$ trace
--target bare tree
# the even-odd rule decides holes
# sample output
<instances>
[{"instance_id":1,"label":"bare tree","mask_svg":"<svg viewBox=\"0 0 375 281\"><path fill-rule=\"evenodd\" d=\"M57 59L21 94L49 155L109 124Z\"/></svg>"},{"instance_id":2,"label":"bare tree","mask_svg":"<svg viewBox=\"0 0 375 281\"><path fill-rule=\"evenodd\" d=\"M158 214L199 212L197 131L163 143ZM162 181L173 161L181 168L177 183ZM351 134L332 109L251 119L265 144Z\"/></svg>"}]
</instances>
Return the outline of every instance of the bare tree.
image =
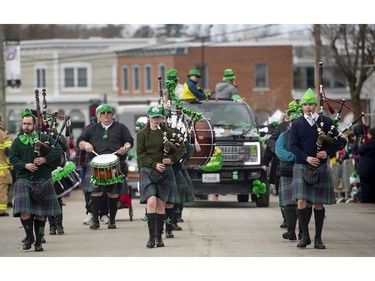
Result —
<instances>
[{"instance_id":1,"label":"bare tree","mask_svg":"<svg viewBox=\"0 0 375 281\"><path fill-rule=\"evenodd\" d=\"M137 29L134 33L132 37L135 38L149 38L154 36L155 34L155 30L149 25L143 25Z\"/></svg>"},{"instance_id":2,"label":"bare tree","mask_svg":"<svg viewBox=\"0 0 375 281\"><path fill-rule=\"evenodd\" d=\"M343 72L346 78L349 87L353 109L356 112L361 112L360 101L360 94L365 82L374 71L375 43L375 25L359 24L361 25L348 25L343 24L339 25L321 25L321 31L322 37L328 40L329 46L336 64Z\"/></svg>"}]
</instances>

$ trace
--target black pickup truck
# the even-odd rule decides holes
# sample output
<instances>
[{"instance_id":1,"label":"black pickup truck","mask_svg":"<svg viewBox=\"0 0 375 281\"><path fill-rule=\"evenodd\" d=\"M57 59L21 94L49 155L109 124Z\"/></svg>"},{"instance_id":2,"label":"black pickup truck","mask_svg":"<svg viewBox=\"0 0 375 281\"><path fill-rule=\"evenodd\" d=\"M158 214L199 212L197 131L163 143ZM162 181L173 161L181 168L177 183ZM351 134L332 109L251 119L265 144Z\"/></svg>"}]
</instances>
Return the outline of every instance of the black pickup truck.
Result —
<instances>
[{"instance_id":1,"label":"black pickup truck","mask_svg":"<svg viewBox=\"0 0 375 281\"><path fill-rule=\"evenodd\" d=\"M203 114L205 120L196 123L194 137L190 141L200 152L195 150L193 156L188 160L184 164L190 176L194 186L194 191L197 198L206 199L209 194L218 194L222 195L231 194L237 195L238 202L248 202L250 197L257 207L269 207L270 193L266 178L266 174L261 167L264 147L261 141L254 113L251 107L245 102L241 100L233 100L209 99L207 100L191 102L183 101L184 107ZM210 171L202 169L202 166L206 165L210 159L205 159L204 154L207 154L207 148L211 155L215 147L220 148L222 155L222 165L221 169ZM253 189L253 182L257 179L266 184L266 192L262 194L254 194Z\"/></svg>"}]
</instances>

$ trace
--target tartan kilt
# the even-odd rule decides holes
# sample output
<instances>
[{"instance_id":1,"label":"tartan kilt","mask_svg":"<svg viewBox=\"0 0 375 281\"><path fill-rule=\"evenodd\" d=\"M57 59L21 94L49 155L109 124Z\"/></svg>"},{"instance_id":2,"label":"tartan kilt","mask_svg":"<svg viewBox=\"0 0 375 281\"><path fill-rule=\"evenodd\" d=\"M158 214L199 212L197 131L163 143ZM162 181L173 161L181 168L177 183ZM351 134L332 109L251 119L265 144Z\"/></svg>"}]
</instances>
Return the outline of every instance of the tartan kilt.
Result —
<instances>
[{"instance_id":1,"label":"tartan kilt","mask_svg":"<svg viewBox=\"0 0 375 281\"><path fill-rule=\"evenodd\" d=\"M180 200L173 168L169 165L165 166L166 179L160 184L155 184L150 181L149 176L151 168L145 167L141 167L140 172L139 186L140 190L140 203L145 204L150 196L155 196L166 202L170 203L177 204L181 203Z\"/></svg>"},{"instance_id":2,"label":"tartan kilt","mask_svg":"<svg viewBox=\"0 0 375 281\"><path fill-rule=\"evenodd\" d=\"M293 188L292 184L293 178L291 177L286 177L282 176L280 177L279 194L279 203L280 207L284 207L288 205L295 205L296 203L295 199L294 201L293 198Z\"/></svg>"},{"instance_id":3,"label":"tartan kilt","mask_svg":"<svg viewBox=\"0 0 375 281\"><path fill-rule=\"evenodd\" d=\"M43 202L35 203L30 197L30 191L28 186L31 181L25 178L17 178L15 184L15 193L13 213L13 217L20 217L21 213L29 214L37 216L56 216L62 213L58 200L56 196L55 189L51 178L43 178L32 182L44 183L45 195Z\"/></svg>"},{"instance_id":4,"label":"tartan kilt","mask_svg":"<svg viewBox=\"0 0 375 281\"><path fill-rule=\"evenodd\" d=\"M89 165L86 171L85 177L82 184L82 190L85 192L106 192L116 194L128 194L128 190L127 183L125 178L124 177L123 182L118 183L109 185L102 185L94 186L91 182L91 178L93 170Z\"/></svg>"},{"instance_id":5,"label":"tartan kilt","mask_svg":"<svg viewBox=\"0 0 375 281\"><path fill-rule=\"evenodd\" d=\"M190 178L188 174L187 175L189 179L189 181L187 178L185 173L183 173L183 169L175 173L175 177L179 195L181 203L191 202L194 201L195 197L193 191L190 184L189 183Z\"/></svg>"},{"instance_id":6,"label":"tartan kilt","mask_svg":"<svg viewBox=\"0 0 375 281\"><path fill-rule=\"evenodd\" d=\"M303 168L303 164L295 164L293 167L293 184L292 182L293 190L293 200L303 199L309 201L313 203L324 204L328 205L335 204L336 202L334 191L330 178L328 164L318 168L319 176L319 181L315 184L312 185L305 183L302 177Z\"/></svg>"}]
</instances>

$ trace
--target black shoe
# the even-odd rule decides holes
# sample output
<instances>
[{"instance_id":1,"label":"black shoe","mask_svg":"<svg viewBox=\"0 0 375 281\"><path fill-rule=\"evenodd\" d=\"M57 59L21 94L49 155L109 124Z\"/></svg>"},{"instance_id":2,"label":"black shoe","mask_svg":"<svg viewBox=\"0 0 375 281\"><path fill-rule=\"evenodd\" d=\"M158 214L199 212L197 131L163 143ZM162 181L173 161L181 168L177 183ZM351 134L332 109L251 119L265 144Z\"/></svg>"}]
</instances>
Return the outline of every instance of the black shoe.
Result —
<instances>
[{"instance_id":1,"label":"black shoe","mask_svg":"<svg viewBox=\"0 0 375 281\"><path fill-rule=\"evenodd\" d=\"M100 227L99 223L96 223L92 222L91 226L90 224L90 229L95 230L99 229Z\"/></svg>"},{"instance_id":2,"label":"black shoe","mask_svg":"<svg viewBox=\"0 0 375 281\"><path fill-rule=\"evenodd\" d=\"M164 243L162 239L162 237L156 237L156 246L159 247L164 247Z\"/></svg>"},{"instance_id":3,"label":"black shoe","mask_svg":"<svg viewBox=\"0 0 375 281\"><path fill-rule=\"evenodd\" d=\"M149 239L146 246L148 248L154 248L155 246L155 237L149 237Z\"/></svg>"},{"instance_id":4,"label":"black shoe","mask_svg":"<svg viewBox=\"0 0 375 281\"><path fill-rule=\"evenodd\" d=\"M170 231L166 230L166 238L174 238L174 235L172 231Z\"/></svg>"},{"instance_id":5,"label":"black shoe","mask_svg":"<svg viewBox=\"0 0 375 281\"><path fill-rule=\"evenodd\" d=\"M108 227L108 229L116 229L117 228L115 223L113 223L109 222Z\"/></svg>"},{"instance_id":6,"label":"black shoe","mask_svg":"<svg viewBox=\"0 0 375 281\"><path fill-rule=\"evenodd\" d=\"M176 224L178 223L172 223L173 230L177 231L181 231L183 229L181 227Z\"/></svg>"},{"instance_id":7,"label":"black shoe","mask_svg":"<svg viewBox=\"0 0 375 281\"><path fill-rule=\"evenodd\" d=\"M28 237L27 236L23 239L22 240L21 242L24 243L27 241ZM32 238L32 242L30 243L34 243L35 242L35 238L33 236Z\"/></svg>"},{"instance_id":8,"label":"black shoe","mask_svg":"<svg viewBox=\"0 0 375 281\"><path fill-rule=\"evenodd\" d=\"M285 221L283 221L283 222L280 226L280 228L287 228L287 225Z\"/></svg>"},{"instance_id":9,"label":"black shoe","mask_svg":"<svg viewBox=\"0 0 375 281\"><path fill-rule=\"evenodd\" d=\"M323 242L321 238L315 238L314 241L314 248L317 249L326 249L326 247Z\"/></svg>"},{"instance_id":10,"label":"black shoe","mask_svg":"<svg viewBox=\"0 0 375 281\"><path fill-rule=\"evenodd\" d=\"M52 235L56 235L56 227L55 226L51 226L49 230L49 234Z\"/></svg>"},{"instance_id":11,"label":"black shoe","mask_svg":"<svg viewBox=\"0 0 375 281\"><path fill-rule=\"evenodd\" d=\"M13 203L12 202L8 202L7 205L8 208L13 208Z\"/></svg>"},{"instance_id":12,"label":"black shoe","mask_svg":"<svg viewBox=\"0 0 375 281\"><path fill-rule=\"evenodd\" d=\"M27 237L23 245L23 250L27 250L30 249L34 241L33 238L29 238Z\"/></svg>"},{"instance_id":13,"label":"black shoe","mask_svg":"<svg viewBox=\"0 0 375 281\"><path fill-rule=\"evenodd\" d=\"M5 211L1 213L0 212L0 216L9 216L9 213Z\"/></svg>"},{"instance_id":14,"label":"black shoe","mask_svg":"<svg viewBox=\"0 0 375 281\"><path fill-rule=\"evenodd\" d=\"M306 246L311 244L311 242L310 237L304 238L306 237L302 237L302 239L298 242L297 247L301 248L305 248Z\"/></svg>"},{"instance_id":15,"label":"black shoe","mask_svg":"<svg viewBox=\"0 0 375 281\"><path fill-rule=\"evenodd\" d=\"M35 243L35 252L40 252L44 250L41 243Z\"/></svg>"},{"instance_id":16,"label":"black shoe","mask_svg":"<svg viewBox=\"0 0 375 281\"><path fill-rule=\"evenodd\" d=\"M57 228L57 234L60 235L64 234L64 230L62 226L58 225Z\"/></svg>"},{"instance_id":17,"label":"black shoe","mask_svg":"<svg viewBox=\"0 0 375 281\"><path fill-rule=\"evenodd\" d=\"M185 221L181 218L178 218L176 219L178 223L183 223Z\"/></svg>"},{"instance_id":18,"label":"black shoe","mask_svg":"<svg viewBox=\"0 0 375 281\"><path fill-rule=\"evenodd\" d=\"M295 232L286 232L282 234L282 236L284 239L291 240L297 240L297 238Z\"/></svg>"}]
</instances>

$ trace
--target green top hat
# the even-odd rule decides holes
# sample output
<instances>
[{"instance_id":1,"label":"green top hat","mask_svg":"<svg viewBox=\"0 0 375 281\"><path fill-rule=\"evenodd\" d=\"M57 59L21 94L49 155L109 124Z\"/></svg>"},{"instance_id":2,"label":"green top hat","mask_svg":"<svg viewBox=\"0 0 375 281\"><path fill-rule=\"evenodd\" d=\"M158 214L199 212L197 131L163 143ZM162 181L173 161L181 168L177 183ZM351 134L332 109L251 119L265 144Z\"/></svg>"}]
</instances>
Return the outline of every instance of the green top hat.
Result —
<instances>
[{"instance_id":1,"label":"green top hat","mask_svg":"<svg viewBox=\"0 0 375 281\"><path fill-rule=\"evenodd\" d=\"M309 88L305 93L301 99L301 103L302 105L305 104L313 104L317 105L317 101L315 95L315 94L311 88Z\"/></svg>"},{"instance_id":2,"label":"green top hat","mask_svg":"<svg viewBox=\"0 0 375 281\"><path fill-rule=\"evenodd\" d=\"M192 69L190 70L189 71L187 77L194 76L199 77L197 78L201 77L200 71L196 69Z\"/></svg>"},{"instance_id":3,"label":"green top hat","mask_svg":"<svg viewBox=\"0 0 375 281\"><path fill-rule=\"evenodd\" d=\"M300 104L299 105L299 100L294 100L292 101L288 104L288 108L286 112L286 113L289 117L291 114L291 113L296 112L301 112L302 114L303 110Z\"/></svg>"},{"instance_id":4,"label":"green top hat","mask_svg":"<svg viewBox=\"0 0 375 281\"><path fill-rule=\"evenodd\" d=\"M177 76L177 70L173 68L169 70L166 73L167 80L179 80L179 78Z\"/></svg>"},{"instance_id":5,"label":"green top hat","mask_svg":"<svg viewBox=\"0 0 375 281\"><path fill-rule=\"evenodd\" d=\"M289 117L289 121L292 121L302 116L302 113L298 111L294 111L296 112L292 112Z\"/></svg>"},{"instance_id":6,"label":"green top hat","mask_svg":"<svg viewBox=\"0 0 375 281\"><path fill-rule=\"evenodd\" d=\"M101 114L103 112L109 112L113 113L113 107L108 104L101 104L103 105L99 105L96 109L96 115Z\"/></svg>"},{"instance_id":7,"label":"green top hat","mask_svg":"<svg viewBox=\"0 0 375 281\"><path fill-rule=\"evenodd\" d=\"M151 106L148 110L147 114L148 114L149 117L158 117L158 116L162 117L163 115L163 108L161 107L155 106Z\"/></svg>"},{"instance_id":8,"label":"green top hat","mask_svg":"<svg viewBox=\"0 0 375 281\"><path fill-rule=\"evenodd\" d=\"M235 80L236 78L232 69L225 69L224 74L223 81Z\"/></svg>"}]
</instances>

